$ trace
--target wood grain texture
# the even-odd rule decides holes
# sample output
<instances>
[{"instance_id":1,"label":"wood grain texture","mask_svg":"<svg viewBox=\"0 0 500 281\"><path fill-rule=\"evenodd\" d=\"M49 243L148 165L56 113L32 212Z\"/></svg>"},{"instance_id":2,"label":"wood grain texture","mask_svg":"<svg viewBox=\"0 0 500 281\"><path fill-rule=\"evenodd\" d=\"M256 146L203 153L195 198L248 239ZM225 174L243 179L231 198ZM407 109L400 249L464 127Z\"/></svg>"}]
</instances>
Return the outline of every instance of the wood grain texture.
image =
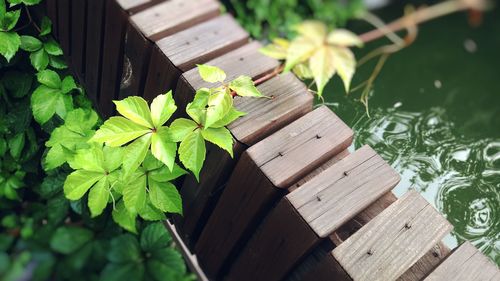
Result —
<instances>
[{"instance_id":1,"label":"wood grain texture","mask_svg":"<svg viewBox=\"0 0 500 281\"><path fill-rule=\"evenodd\" d=\"M127 12L127 13L132 14L139 12L157 3L159 3L167 0L115 0L115 1L119 6L120 9Z\"/></svg>"},{"instance_id":2,"label":"wood grain texture","mask_svg":"<svg viewBox=\"0 0 500 281\"><path fill-rule=\"evenodd\" d=\"M138 27L140 32L147 38L152 41L156 41L166 36L170 35L217 16L220 12L220 3L215 0L168 0L136 14L131 17L131 22Z\"/></svg>"},{"instance_id":3,"label":"wood grain texture","mask_svg":"<svg viewBox=\"0 0 500 281\"><path fill-rule=\"evenodd\" d=\"M400 181L399 175L372 149L368 145L363 147L346 157L305 184L287 196L287 197L304 219L316 233L319 237L327 237L336 230L389 191Z\"/></svg>"},{"instance_id":4,"label":"wood grain texture","mask_svg":"<svg viewBox=\"0 0 500 281\"><path fill-rule=\"evenodd\" d=\"M196 246L196 251L203 267L209 276L217 276L225 264L233 261L234 257L245 243L256 226L276 201L286 193L286 183L293 185L293 181L310 172L341 151L345 150L352 140L352 131L342 122L327 107L320 107L304 116L248 149L242 156L229 180L225 189L217 205L205 227ZM264 151L271 151L271 155L278 156L280 152L296 165L287 172L287 166L283 166L284 181L279 181L279 186L270 180L270 176L263 167L273 161L266 161ZM269 170L274 174L277 168ZM316 134L321 134L321 138L317 139Z\"/></svg>"},{"instance_id":5,"label":"wood grain texture","mask_svg":"<svg viewBox=\"0 0 500 281\"><path fill-rule=\"evenodd\" d=\"M288 188L316 168L337 154L346 149L352 141L353 133L351 129L330 110L326 106L322 106L264 140L249 149L248 152L251 157L273 184L279 188Z\"/></svg>"},{"instance_id":6,"label":"wood grain texture","mask_svg":"<svg viewBox=\"0 0 500 281\"><path fill-rule=\"evenodd\" d=\"M180 75L184 72L194 68L197 64L201 64L237 48L245 44L248 40L248 33L242 29L234 19L229 15L224 15L199 24L190 28L159 40L153 49L145 86L145 98L151 100L157 95L174 88Z\"/></svg>"},{"instance_id":7,"label":"wood grain texture","mask_svg":"<svg viewBox=\"0 0 500 281\"><path fill-rule=\"evenodd\" d=\"M306 86L292 74L286 74L282 76L273 78L258 86L259 90L265 95L274 97L273 99L235 98L235 107L239 110L248 114L227 126L236 140L234 151L241 151L261 140L299 118L312 110L312 95L307 92ZM192 176L187 177L181 190L185 212L183 224L180 228L189 244L194 244L214 207L239 157L240 153L236 153L232 160L227 154L216 147L206 158L206 163L202 170L199 184Z\"/></svg>"},{"instance_id":8,"label":"wood grain texture","mask_svg":"<svg viewBox=\"0 0 500 281\"><path fill-rule=\"evenodd\" d=\"M216 66L224 70L227 75L226 81L228 82L236 78L241 75L246 75L256 79L272 71L279 66L279 62L262 54L257 50L263 46L257 42L252 42L248 44L224 55L209 61L205 64ZM218 86L217 84L209 83L202 80L198 72L197 67L184 73L179 80L174 94L174 98L177 104L178 108L185 109L186 105L192 101L196 90L205 87L214 87ZM180 109L179 114L185 114Z\"/></svg>"},{"instance_id":9,"label":"wood grain texture","mask_svg":"<svg viewBox=\"0 0 500 281\"><path fill-rule=\"evenodd\" d=\"M58 33L58 40L64 52L64 56L68 59L71 55L70 31L71 27L71 15L72 11L71 8L72 0L57 0L57 11Z\"/></svg>"},{"instance_id":10,"label":"wood grain texture","mask_svg":"<svg viewBox=\"0 0 500 281\"><path fill-rule=\"evenodd\" d=\"M231 281L275 280L281 280L285 275L297 262L302 257L316 245L320 243L320 239L296 211L295 209L286 198L282 198L274 209L271 211L253 234L250 240L234 263L224 280Z\"/></svg>"},{"instance_id":11,"label":"wood grain texture","mask_svg":"<svg viewBox=\"0 0 500 281\"><path fill-rule=\"evenodd\" d=\"M401 198L381 213L334 250L332 254L354 280L395 280L404 273L450 231L453 227L420 195L414 191L409 191Z\"/></svg>"},{"instance_id":12,"label":"wood grain texture","mask_svg":"<svg viewBox=\"0 0 500 281\"><path fill-rule=\"evenodd\" d=\"M84 64L85 58L86 34L87 22L86 24L87 18L87 0L81 0L77 1L71 1L71 31L70 35L72 52L71 57L71 67L76 75L80 81L84 81L85 63Z\"/></svg>"},{"instance_id":13,"label":"wood grain texture","mask_svg":"<svg viewBox=\"0 0 500 281\"><path fill-rule=\"evenodd\" d=\"M456 249L428 276L423 280L428 281L448 280L451 281L498 281L500 276L500 272L497 266L470 243L467 241Z\"/></svg>"},{"instance_id":14,"label":"wood grain texture","mask_svg":"<svg viewBox=\"0 0 500 281\"><path fill-rule=\"evenodd\" d=\"M103 24L105 20L105 3L111 0L87 0L87 13L86 44L85 48L86 52L85 61L85 82L87 94L91 100L95 102L98 100L101 74L102 44L104 33Z\"/></svg>"}]
</instances>

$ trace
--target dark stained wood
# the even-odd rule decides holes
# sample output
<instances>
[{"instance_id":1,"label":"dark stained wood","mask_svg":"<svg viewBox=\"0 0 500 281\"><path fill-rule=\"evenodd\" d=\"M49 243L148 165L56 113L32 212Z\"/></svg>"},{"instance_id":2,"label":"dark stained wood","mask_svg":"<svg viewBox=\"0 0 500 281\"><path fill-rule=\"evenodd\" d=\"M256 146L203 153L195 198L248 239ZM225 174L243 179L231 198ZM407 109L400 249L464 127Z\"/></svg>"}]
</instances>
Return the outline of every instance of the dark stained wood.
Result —
<instances>
[{"instance_id":1,"label":"dark stained wood","mask_svg":"<svg viewBox=\"0 0 500 281\"><path fill-rule=\"evenodd\" d=\"M277 199L286 194L286 189L303 176L309 173L335 155L347 148L352 141L353 133L335 114L325 107L320 107L251 147L242 156L229 180L227 185L217 205L204 229L196 246L196 251L201 264L208 276L217 276L226 262L233 261L235 255L248 240L249 236L263 217ZM292 165L283 165L279 158L288 159ZM284 168L278 177L276 165L280 165Z\"/></svg>"},{"instance_id":2,"label":"dark stained wood","mask_svg":"<svg viewBox=\"0 0 500 281\"><path fill-rule=\"evenodd\" d=\"M331 280L340 281L350 281L352 280L348 274L344 271L340 265L331 254L322 255L318 258L312 258L312 257L323 250L319 251L314 251L311 255L306 261L310 261L307 267L304 272L299 272L298 274L294 274L285 279L287 281L333 281Z\"/></svg>"},{"instance_id":3,"label":"dark stained wood","mask_svg":"<svg viewBox=\"0 0 500 281\"><path fill-rule=\"evenodd\" d=\"M488 281L496 281L500 280L500 272L497 266L477 249L469 242L465 242L460 246L454 250L452 254L445 259L432 273L423 280L426 281L438 281L442 280L457 281L477 281L481 280Z\"/></svg>"},{"instance_id":4,"label":"dark stained wood","mask_svg":"<svg viewBox=\"0 0 500 281\"><path fill-rule=\"evenodd\" d=\"M305 184L287 196L290 201L317 235L321 237L326 237L367 207L372 203L395 187L400 180L399 175L372 149L368 145L363 147L346 157Z\"/></svg>"},{"instance_id":5,"label":"dark stained wood","mask_svg":"<svg viewBox=\"0 0 500 281\"><path fill-rule=\"evenodd\" d=\"M204 63L243 45L248 41L248 33L242 29L230 15L223 15L185 30L159 40L154 47L152 53L144 93L146 99L151 100L158 95L174 89L181 74L193 68L198 64Z\"/></svg>"},{"instance_id":6,"label":"dark stained wood","mask_svg":"<svg viewBox=\"0 0 500 281\"><path fill-rule=\"evenodd\" d=\"M103 28L103 23L105 20L105 3L111 0L87 0L87 21L85 54L85 82L87 94L93 102L96 102L99 94L100 76L102 52Z\"/></svg>"},{"instance_id":7,"label":"dark stained wood","mask_svg":"<svg viewBox=\"0 0 500 281\"><path fill-rule=\"evenodd\" d=\"M264 95L275 97L271 99L260 98L262 99L236 97L234 101L235 108L248 114L227 126L236 140L233 150L236 152L233 159L225 152L218 148L210 149L204 166L202 170L199 183L192 177L187 177L182 187L181 192L184 208L184 221L176 221L189 245L194 245L201 231L213 209L241 153L245 149L277 131L312 110L312 96L307 90L306 86L292 74L286 74L267 81L257 87Z\"/></svg>"},{"instance_id":8,"label":"dark stained wood","mask_svg":"<svg viewBox=\"0 0 500 281\"><path fill-rule=\"evenodd\" d=\"M125 38L124 56L122 76L120 85L119 96L120 99L133 95L144 96L143 91L154 42L164 37L175 33L212 18L216 17L219 13L219 3L214 0L170 0L158 4L140 12L130 17Z\"/></svg>"},{"instance_id":9,"label":"dark stained wood","mask_svg":"<svg viewBox=\"0 0 500 281\"><path fill-rule=\"evenodd\" d=\"M395 186L399 180L398 174L369 147L364 147L339 161L335 164L287 195L279 204L290 205L285 214L281 210L276 214L274 210L254 234L233 265L226 280L262 280L266 278L270 280L280 280L308 253L313 251L313 247L347 221L352 218ZM307 240L306 236L314 237L313 243ZM367 179L361 183L355 179ZM350 171L346 177L345 171Z\"/></svg>"},{"instance_id":10,"label":"dark stained wood","mask_svg":"<svg viewBox=\"0 0 500 281\"><path fill-rule=\"evenodd\" d=\"M57 11L58 33L58 40L64 52L65 57L68 58L71 56L70 31L72 28L70 19L72 10L71 9L72 0L57 0Z\"/></svg>"},{"instance_id":11,"label":"dark stained wood","mask_svg":"<svg viewBox=\"0 0 500 281\"><path fill-rule=\"evenodd\" d=\"M71 31L70 35L72 52L71 55L71 67L76 75L80 81L84 81L85 63L86 30L87 26L86 19L87 21L86 12L87 0L79 0L77 1L71 1Z\"/></svg>"},{"instance_id":12,"label":"dark stained wood","mask_svg":"<svg viewBox=\"0 0 500 281\"><path fill-rule=\"evenodd\" d=\"M51 20L52 24L52 35L56 38L58 38L58 24L57 19L58 15L57 10L57 1L59 0L46 0L46 5L47 17Z\"/></svg>"},{"instance_id":13,"label":"dark stained wood","mask_svg":"<svg viewBox=\"0 0 500 281\"><path fill-rule=\"evenodd\" d=\"M445 236L452 228L451 224L441 215L419 194L415 191L411 190L336 248L332 252L334 257L354 280L395 280L403 274L416 262Z\"/></svg>"},{"instance_id":14,"label":"dark stained wood","mask_svg":"<svg viewBox=\"0 0 500 281\"><path fill-rule=\"evenodd\" d=\"M320 239L296 211L295 209L286 198L282 198L277 205L267 216L252 237L237 260L233 265L228 275L224 279L228 281L278 280L282 279L284 274L288 271L293 264L295 259L302 256L316 245L320 243Z\"/></svg>"},{"instance_id":15,"label":"dark stained wood","mask_svg":"<svg viewBox=\"0 0 500 281\"><path fill-rule=\"evenodd\" d=\"M246 75L256 79L274 70L280 63L276 60L262 54L257 50L263 46L257 42L252 42L246 45L215 59L209 61L205 64L216 66L224 70L227 74L226 81L231 81L241 75ZM215 87L219 85L203 81L199 75L197 67L184 73L179 80L174 94L174 98L179 109L177 114L184 114L186 105L193 99L196 90L205 87Z\"/></svg>"}]
</instances>

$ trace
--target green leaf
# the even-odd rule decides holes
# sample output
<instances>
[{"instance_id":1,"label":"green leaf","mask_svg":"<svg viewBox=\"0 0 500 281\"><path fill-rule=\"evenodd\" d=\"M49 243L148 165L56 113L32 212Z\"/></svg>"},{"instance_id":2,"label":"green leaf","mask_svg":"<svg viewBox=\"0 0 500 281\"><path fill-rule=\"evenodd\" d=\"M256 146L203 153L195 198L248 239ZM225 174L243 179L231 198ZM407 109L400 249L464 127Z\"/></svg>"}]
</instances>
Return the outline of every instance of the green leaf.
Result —
<instances>
[{"instance_id":1,"label":"green leaf","mask_svg":"<svg viewBox=\"0 0 500 281\"><path fill-rule=\"evenodd\" d=\"M205 119L206 111L206 107L208 104L208 100L211 94L211 90L206 88L202 88L197 90L194 98L192 102L188 104L186 108L186 112L193 120L199 124L200 124L204 123Z\"/></svg>"},{"instance_id":2,"label":"green leaf","mask_svg":"<svg viewBox=\"0 0 500 281\"><path fill-rule=\"evenodd\" d=\"M0 20L0 32L3 31L9 31L13 29L16 25L19 19L21 12L20 8L18 10L7 12L1 15Z\"/></svg>"},{"instance_id":3,"label":"green leaf","mask_svg":"<svg viewBox=\"0 0 500 281\"><path fill-rule=\"evenodd\" d=\"M173 275L173 278L167 280L179 280L179 277L185 274L186 270L185 263L180 253L174 249L170 248L159 248L152 252L152 259L149 261L156 261L153 263L147 263L148 271L153 274L158 281L164 280L165 276L169 276Z\"/></svg>"},{"instance_id":4,"label":"green leaf","mask_svg":"<svg viewBox=\"0 0 500 281\"><path fill-rule=\"evenodd\" d=\"M216 122L220 120L230 111L233 106L233 100L231 96L226 93L221 91L211 95L208 100L208 107L206 110L206 119L204 124L203 124L206 129Z\"/></svg>"},{"instance_id":5,"label":"green leaf","mask_svg":"<svg viewBox=\"0 0 500 281\"><path fill-rule=\"evenodd\" d=\"M90 210L92 218L101 214L105 208L108 202L110 192L109 189L109 183L107 177L104 177L98 181L90 190L88 200L88 206Z\"/></svg>"},{"instance_id":6,"label":"green leaf","mask_svg":"<svg viewBox=\"0 0 500 281\"><path fill-rule=\"evenodd\" d=\"M67 114L64 125L70 130L79 134L84 135L90 130L92 130L98 121L98 117L97 113L93 110L86 109L80 108L71 111Z\"/></svg>"},{"instance_id":7,"label":"green leaf","mask_svg":"<svg viewBox=\"0 0 500 281\"><path fill-rule=\"evenodd\" d=\"M42 42L38 39L34 37L30 36L20 36L21 43L20 47L21 49L29 52L33 52L39 50L42 46Z\"/></svg>"},{"instance_id":8,"label":"green leaf","mask_svg":"<svg viewBox=\"0 0 500 281\"><path fill-rule=\"evenodd\" d=\"M49 55L43 48L31 53L30 56L30 60L33 67L38 71L40 71L46 69L49 63Z\"/></svg>"},{"instance_id":9,"label":"green leaf","mask_svg":"<svg viewBox=\"0 0 500 281\"><path fill-rule=\"evenodd\" d=\"M353 46L362 47L363 45L363 41L355 34L345 29L336 29L334 30L328 34L327 41L330 44L338 46L350 47Z\"/></svg>"},{"instance_id":10,"label":"green leaf","mask_svg":"<svg viewBox=\"0 0 500 281\"><path fill-rule=\"evenodd\" d=\"M199 180L199 174L203 165L205 158L206 150L205 143L200 130L195 130L187 135L185 139L181 143L179 147L179 156L180 160L186 168L193 172L197 180Z\"/></svg>"},{"instance_id":11,"label":"green leaf","mask_svg":"<svg viewBox=\"0 0 500 281\"><path fill-rule=\"evenodd\" d=\"M123 228L133 233L137 233L136 226L136 214L130 213L126 208L123 202L123 200L120 200L112 212L112 217L115 222Z\"/></svg>"},{"instance_id":12,"label":"green leaf","mask_svg":"<svg viewBox=\"0 0 500 281\"><path fill-rule=\"evenodd\" d=\"M50 58L49 62L50 66L56 69L60 69L60 70L68 68L68 67L62 56L50 56Z\"/></svg>"},{"instance_id":13,"label":"green leaf","mask_svg":"<svg viewBox=\"0 0 500 281\"><path fill-rule=\"evenodd\" d=\"M251 77L247 76L240 76L234 80L230 82L229 86L231 90L235 91L239 96L250 97L262 97L264 96L255 86L253 81Z\"/></svg>"},{"instance_id":14,"label":"green leaf","mask_svg":"<svg viewBox=\"0 0 500 281\"><path fill-rule=\"evenodd\" d=\"M52 224L53 225L57 225L64 221L66 218L68 214L69 206L69 201L65 198L63 194L58 194L57 196L50 198L47 202L47 212L48 222Z\"/></svg>"},{"instance_id":15,"label":"green leaf","mask_svg":"<svg viewBox=\"0 0 500 281\"><path fill-rule=\"evenodd\" d=\"M105 176L103 173L94 172L82 170L77 170L70 174L67 178L64 184L64 192L66 197L71 200L77 200L81 198L94 184Z\"/></svg>"},{"instance_id":16,"label":"green leaf","mask_svg":"<svg viewBox=\"0 0 500 281\"><path fill-rule=\"evenodd\" d=\"M144 206L139 212L140 217L145 220L150 221L161 221L166 219L166 217L164 213L153 206L149 198L147 196L146 203Z\"/></svg>"},{"instance_id":17,"label":"green leaf","mask_svg":"<svg viewBox=\"0 0 500 281\"><path fill-rule=\"evenodd\" d=\"M115 147L123 145L144 135L152 131L148 128L137 124L123 117L112 117L106 121L95 134L92 138L91 141L102 143L106 143L106 145L110 146Z\"/></svg>"},{"instance_id":18,"label":"green leaf","mask_svg":"<svg viewBox=\"0 0 500 281\"><path fill-rule=\"evenodd\" d=\"M163 166L157 169L150 171L148 171L148 178L149 180L153 180L159 182L163 182L170 181L176 179L181 176L187 174L187 172L179 166L180 165L175 164L171 172L166 166Z\"/></svg>"},{"instance_id":19,"label":"green leaf","mask_svg":"<svg viewBox=\"0 0 500 281\"><path fill-rule=\"evenodd\" d=\"M62 49L61 48L57 42L51 38L46 42L45 42L43 46L46 52L51 55L56 56L62 55L63 53Z\"/></svg>"},{"instance_id":20,"label":"green leaf","mask_svg":"<svg viewBox=\"0 0 500 281\"><path fill-rule=\"evenodd\" d=\"M128 97L120 101L112 101L115 103L117 111L122 115L128 119L140 125L147 127L151 129L154 127L151 117L151 113L146 101L142 97L133 96L132 97Z\"/></svg>"},{"instance_id":21,"label":"green leaf","mask_svg":"<svg viewBox=\"0 0 500 281\"><path fill-rule=\"evenodd\" d=\"M37 73L37 79L39 83L48 87L52 88L57 89L61 87L61 80L59 76L55 71L49 70L44 70Z\"/></svg>"},{"instance_id":22,"label":"green leaf","mask_svg":"<svg viewBox=\"0 0 500 281\"><path fill-rule=\"evenodd\" d=\"M62 93L66 94L73 90L78 88L72 76L66 76L63 80L61 86Z\"/></svg>"},{"instance_id":23,"label":"green leaf","mask_svg":"<svg viewBox=\"0 0 500 281\"><path fill-rule=\"evenodd\" d=\"M8 140L8 144L10 151L11 156L15 159L19 159L20 156L25 144L25 132L17 134L16 135L9 139Z\"/></svg>"},{"instance_id":24,"label":"green leaf","mask_svg":"<svg viewBox=\"0 0 500 281\"><path fill-rule=\"evenodd\" d=\"M287 55L287 51L290 44L288 40L280 38L274 38L273 43L259 49L260 52L265 55L279 60L282 60L286 59Z\"/></svg>"},{"instance_id":25,"label":"green leaf","mask_svg":"<svg viewBox=\"0 0 500 281\"><path fill-rule=\"evenodd\" d=\"M222 82L225 80L226 76L225 72L221 69L217 67L208 65L202 65L198 64L197 66L198 68L199 74L204 81L211 83Z\"/></svg>"},{"instance_id":26,"label":"green leaf","mask_svg":"<svg viewBox=\"0 0 500 281\"><path fill-rule=\"evenodd\" d=\"M169 129L166 127L162 127L152 134L151 141L151 152L156 158L162 162L172 171L174 164L176 158L177 144L174 142L172 140L169 133Z\"/></svg>"},{"instance_id":27,"label":"green leaf","mask_svg":"<svg viewBox=\"0 0 500 281\"><path fill-rule=\"evenodd\" d=\"M134 280L144 280L144 275L145 269L143 263L119 263L121 264L113 263L108 263L104 269L101 273L99 280L104 281L111 281Z\"/></svg>"},{"instance_id":28,"label":"green leaf","mask_svg":"<svg viewBox=\"0 0 500 281\"><path fill-rule=\"evenodd\" d=\"M123 195L123 200L128 211L132 213L136 214L142 209L146 202L146 176L143 174L136 178L126 183L122 191Z\"/></svg>"},{"instance_id":29,"label":"green leaf","mask_svg":"<svg viewBox=\"0 0 500 281\"><path fill-rule=\"evenodd\" d=\"M171 213L177 213L182 214L182 201L178 192L175 186L169 182L165 182L161 183L153 180L149 180L149 196L152 203L155 207L164 212Z\"/></svg>"},{"instance_id":30,"label":"green leaf","mask_svg":"<svg viewBox=\"0 0 500 281\"><path fill-rule=\"evenodd\" d=\"M21 40L19 35L15 32L4 32L0 31L0 53L9 63L12 58L17 52L21 44Z\"/></svg>"},{"instance_id":31,"label":"green leaf","mask_svg":"<svg viewBox=\"0 0 500 281\"><path fill-rule=\"evenodd\" d=\"M141 234L140 241L141 248L145 251L153 251L157 249L162 248L169 247L172 241L172 239L165 227L162 223L158 222L159 223L153 223L149 225L143 230Z\"/></svg>"},{"instance_id":32,"label":"green leaf","mask_svg":"<svg viewBox=\"0 0 500 281\"><path fill-rule=\"evenodd\" d=\"M114 171L119 168L122 164L125 149L120 147L112 147L104 146L103 149L104 158L104 162L103 166L105 170L109 173Z\"/></svg>"},{"instance_id":33,"label":"green leaf","mask_svg":"<svg viewBox=\"0 0 500 281\"><path fill-rule=\"evenodd\" d=\"M143 162L149 150L151 142L151 134L148 134L141 137L130 144L125 148L124 155L125 155L122 166L124 171L124 179L127 180L137 169Z\"/></svg>"},{"instance_id":34,"label":"green leaf","mask_svg":"<svg viewBox=\"0 0 500 281\"><path fill-rule=\"evenodd\" d=\"M151 103L151 114L152 122L155 128L158 128L166 123L167 121L177 109L177 107L172 97L172 91L170 91L166 94L157 96Z\"/></svg>"},{"instance_id":35,"label":"green leaf","mask_svg":"<svg viewBox=\"0 0 500 281\"><path fill-rule=\"evenodd\" d=\"M318 50L311 58L309 62L309 65L315 81L318 90L317 94L322 97L323 90L325 86L335 73L335 64L334 59L331 48L325 46Z\"/></svg>"},{"instance_id":36,"label":"green leaf","mask_svg":"<svg viewBox=\"0 0 500 281\"><path fill-rule=\"evenodd\" d=\"M75 251L91 240L93 236L93 232L85 228L65 226L63 227L59 227L55 232L50 241L50 247L55 251L64 254L69 254Z\"/></svg>"},{"instance_id":37,"label":"green leaf","mask_svg":"<svg viewBox=\"0 0 500 281\"><path fill-rule=\"evenodd\" d=\"M40 34L38 35L43 36L50 34L52 29L52 23L48 17L44 16L41 21Z\"/></svg>"},{"instance_id":38,"label":"green leaf","mask_svg":"<svg viewBox=\"0 0 500 281\"><path fill-rule=\"evenodd\" d=\"M57 105L61 97L61 94L59 90L48 87L44 85L40 85L33 93L31 99L31 104L34 118L39 124L43 124L47 122L55 113Z\"/></svg>"},{"instance_id":39,"label":"green leaf","mask_svg":"<svg viewBox=\"0 0 500 281\"><path fill-rule=\"evenodd\" d=\"M356 60L354 55L350 49L346 48L336 47L332 47L332 53L333 59L335 66L337 72L343 81L346 92L349 92L351 80L355 72L356 64Z\"/></svg>"},{"instance_id":40,"label":"green leaf","mask_svg":"<svg viewBox=\"0 0 500 281\"><path fill-rule=\"evenodd\" d=\"M74 154L73 158L69 163L72 168L76 170L81 169L88 171L100 173L105 174L106 172L103 167L104 165L104 157L102 148L97 144L87 149L80 149Z\"/></svg>"},{"instance_id":41,"label":"green leaf","mask_svg":"<svg viewBox=\"0 0 500 281\"><path fill-rule=\"evenodd\" d=\"M189 133L194 131L198 126L194 121L184 118L180 118L173 121L169 129L170 133L170 137L172 141L179 142L183 140Z\"/></svg>"},{"instance_id":42,"label":"green leaf","mask_svg":"<svg viewBox=\"0 0 500 281\"><path fill-rule=\"evenodd\" d=\"M239 118L246 115L246 113L238 111L233 106L230 110L223 118L211 125L212 128L218 128L227 126Z\"/></svg>"},{"instance_id":43,"label":"green leaf","mask_svg":"<svg viewBox=\"0 0 500 281\"><path fill-rule=\"evenodd\" d=\"M22 72L16 71L8 71L2 78L5 89L7 89L13 97L18 98L23 97L30 93L33 80L33 77L31 73Z\"/></svg>"},{"instance_id":44,"label":"green leaf","mask_svg":"<svg viewBox=\"0 0 500 281\"><path fill-rule=\"evenodd\" d=\"M234 141L232 136L229 130L223 127L219 127L221 128L211 128L203 129L201 132L204 139L216 145L225 150L233 157L233 149Z\"/></svg>"},{"instance_id":45,"label":"green leaf","mask_svg":"<svg viewBox=\"0 0 500 281\"><path fill-rule=\"evenodd\" d=\"M284 72L286 72L290 70L296 65L309 59L311 55L315 52L318 47L315 43L306 38L300 37L292 41L288 50Z\"/></svg>"},{"instance_id":46,"label":"green leaf","mask_svg":"<svg viewBox=\"0 0 500 281\"><path fill-rule=\"evenodd\" d=\"M135 262L139 262L141 259L141 251L140 246L137 240L133 235L129 234L124 234L119 236L112 239L110 245L110 249L107 255L108 260L115 263Z\"/></svg>"}]
</instances>

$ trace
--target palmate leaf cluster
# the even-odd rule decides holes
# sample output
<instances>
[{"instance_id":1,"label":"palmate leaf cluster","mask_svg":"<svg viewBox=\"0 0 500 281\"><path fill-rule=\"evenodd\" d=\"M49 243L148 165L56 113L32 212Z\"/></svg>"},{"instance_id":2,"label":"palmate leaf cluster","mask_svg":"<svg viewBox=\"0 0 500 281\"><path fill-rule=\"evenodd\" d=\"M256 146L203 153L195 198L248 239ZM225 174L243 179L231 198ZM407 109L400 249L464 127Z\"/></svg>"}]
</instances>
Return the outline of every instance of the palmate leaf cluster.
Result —
<instances>
[{"instance_id":1,"label":"palmate leaf cluster","mask_svg":"<svg viewBox=\"0 0 500 281\"><path fill-rule=\"evenodd\" d=\"M0 0L0 280L129 280L129 276L143 280L192 280L179 253L173 249L171 239L162 224L127 218L124 212L118 212L124 205L119 193L103 193L121 168L117 168L122 149L107 147L88 141L102 122L81 89L67 72L61 49L51 35L51 23L46 17L39 19L28 15L30 6L38 4L41 0ZM68 200L64 193L64 184L74 169L93 173L111 170L94 183L87 195L78 200ZM141 179L138 171L148 175L151 182L156 181L156 186L167 185L175 173L163 173L167 167L149 154L133 176ZM147 203L149 207L141 213L150 220L165 219L165 214L152 206L151 200L164 202L161 193L156 192ZM106 194L116 197L116 206L104 209L102 216L94 217L106 202ZM128 234L112 221L113 216L129 222L130 230L138 234ZM140 246L133 251L123 251L123 243ZM98 199L92 201L88 209L89 197ZM163 210L171 208L161 204ZM140 270L131 273L131 268Z\"/></svg>"},{"instance_id":2,"label":"palmate leaf cluster","mask_svg":"<svg viewBox=\"0 0 500 281\"><path fill-rule=\"evenodd\" d=\"M261 49L262 53L271 57L285 61L284 72L293 70L296 75L303 79L314 79L317 89L317 94L321 97L324 89L329 80L337 73L343 81L346 92L349 92L350 84L356 68L356 60L354 55L349 48L355 46L360 47L364 44L359 37L350 31L343 29L335 29L329 32L327 27L324 23L317 21L305 21L295 27L295 29L298 35L291 41L280 38L274 39L273 43Z\"/></svg>"}]
</instances>

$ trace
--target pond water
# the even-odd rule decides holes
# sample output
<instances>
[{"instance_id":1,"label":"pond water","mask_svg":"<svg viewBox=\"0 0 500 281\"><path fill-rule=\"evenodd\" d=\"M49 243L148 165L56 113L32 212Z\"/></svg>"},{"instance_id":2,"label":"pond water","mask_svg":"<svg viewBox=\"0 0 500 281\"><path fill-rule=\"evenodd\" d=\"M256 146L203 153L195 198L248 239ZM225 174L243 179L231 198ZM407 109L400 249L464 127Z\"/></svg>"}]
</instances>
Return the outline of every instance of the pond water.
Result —
<instances>
[{"instance_id":1,"label":"pond water","mask_svg":"<svg viewBox=\"0 0 500 281\"><path fill-rule=\"evenodd\" d=\"M498 9L484 16L482 26L471 28L464 13L450 16L420 26L418 40L409 47L390 57L376 81L370 101L370 119L365 113L365 108L354 98L359 97L359 92L351 93L350 97L345 96L338 78L334 79L330 88L325 93L326 103L349 125L356 131L355 148L368 143L401 174L402 180L394 191L399 197L409 189L415 189L443 213L454 226L454 231L446 240L447 245L454 246L465 239L470 240L500 266L500 53L500 13ZM371 63L361 67L355 77L354 86L368 78L375 64ZM358 58L381 42L369 44L356 54ZM402 10L398 7L386 9L383 14L396 15Z\"/></svg>"}]
</instances>

